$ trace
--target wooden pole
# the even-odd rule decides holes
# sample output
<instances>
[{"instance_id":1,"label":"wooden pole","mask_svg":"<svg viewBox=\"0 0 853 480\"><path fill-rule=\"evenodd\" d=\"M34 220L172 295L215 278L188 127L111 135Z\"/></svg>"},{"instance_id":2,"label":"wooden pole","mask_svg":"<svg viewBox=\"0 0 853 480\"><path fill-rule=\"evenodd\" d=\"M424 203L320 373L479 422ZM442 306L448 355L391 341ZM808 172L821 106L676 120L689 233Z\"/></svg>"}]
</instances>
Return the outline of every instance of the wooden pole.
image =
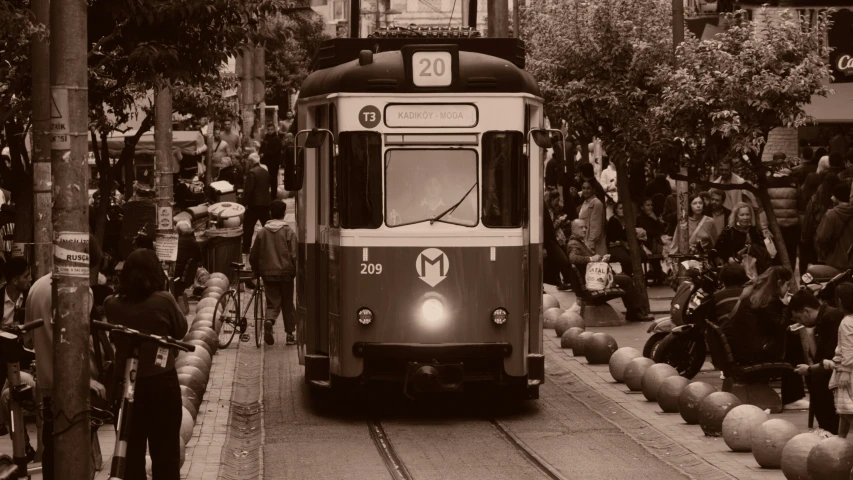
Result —
<instances>
[{"instance_id":1,"label":"wooden pole","mask_svg":"<svg viewBox=\"0 0 853 480\"><path fill-rule=\"evenodd\" d=\"M87 3L77 0L54 0L50 7L50 49L51 103L50 122L54 204L52 217L54 234L53 296L54 382L52 394L52 410L54 421L54 451L55 478L59 480L77 480L91 477L90 396L90 356L89 287L90 283L87 180L88 172Z\"/></svg>"}]
</instances>

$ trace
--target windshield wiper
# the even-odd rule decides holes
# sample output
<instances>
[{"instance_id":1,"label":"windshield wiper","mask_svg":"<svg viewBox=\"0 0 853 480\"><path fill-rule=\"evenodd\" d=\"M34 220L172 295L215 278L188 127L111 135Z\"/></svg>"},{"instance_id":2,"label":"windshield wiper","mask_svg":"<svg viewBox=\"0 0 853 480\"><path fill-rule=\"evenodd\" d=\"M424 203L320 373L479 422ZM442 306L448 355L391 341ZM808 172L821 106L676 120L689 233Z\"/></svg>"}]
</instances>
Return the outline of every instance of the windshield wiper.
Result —
<instances>
[{"instance_id":1,"label":"windshield wiper","mask_svg":"<svg viewBox=\"0 0 853 480\"><path fill-rule=\"evenodd\" d=\"M432 225L446 215L452 213L467 197L477 186L479 182L475 181L471 188L464 194L460 200L450 207L434 218L430 220L430 225Z\"/></svg>"}]
</instances>

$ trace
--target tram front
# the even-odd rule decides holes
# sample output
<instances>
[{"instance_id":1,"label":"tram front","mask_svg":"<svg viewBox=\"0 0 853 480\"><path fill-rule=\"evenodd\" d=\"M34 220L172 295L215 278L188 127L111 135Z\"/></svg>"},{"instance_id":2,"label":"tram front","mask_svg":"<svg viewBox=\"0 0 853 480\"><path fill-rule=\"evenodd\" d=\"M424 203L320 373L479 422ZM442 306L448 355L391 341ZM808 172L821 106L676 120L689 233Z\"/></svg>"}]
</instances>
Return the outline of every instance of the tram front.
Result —
<instances>
[{"instance_id":1,"label":"tram front","mask_svg":"<svg viewBox=\"0 0 853 480\"><path fill-rule=\"evenodd\" d=\"M452 44L409 44L377 53L359 50L357 60L341 61L314 72L304 83L298 103L301 151L293 171L299 172L301 187L297 198L300 248L297 303L300 361L306 365L306 381L317 387L381 381L401 382L407 392L458 391L475 382L497 385L518 396L536 398L544 373L541 321L541 281L542 149L526 147L526 132L542 125L542 103L534 80L515 62L495 54L511 44L516 50L521 42L510 39L469 39ZM354 48L337 47L341 56ZM376 94L375 85L383 85L385 90Z\"/></svg>"}]
</instances>

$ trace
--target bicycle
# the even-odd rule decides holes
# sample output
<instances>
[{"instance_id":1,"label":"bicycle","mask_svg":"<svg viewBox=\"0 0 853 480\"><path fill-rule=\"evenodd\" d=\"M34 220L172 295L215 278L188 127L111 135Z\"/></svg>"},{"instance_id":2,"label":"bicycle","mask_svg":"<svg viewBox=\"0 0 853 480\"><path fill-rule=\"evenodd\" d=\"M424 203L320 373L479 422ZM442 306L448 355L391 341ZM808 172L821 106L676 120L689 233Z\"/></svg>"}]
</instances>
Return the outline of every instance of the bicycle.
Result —
<instances>
[{"instance_id":1,"label":"bicycle","mask_svg":"<svg viewBox=\"0 0 853 480\"><path fill-rule=\"evenodd\" d=\"M93 320L93 326L107 330L112 334L127 335L131 340L131 352L125 364L124 383L119 411L115 446L109 478L116 480L124 480L126 461L127 444L130 434L130 428L135 396L136 373L139 365L139 350L142 343L149 342L155 343L166 349L165 353L158 350L157 361L165 363L172 348L186 352L195 351L195 345L166 337L145 333L122 326L100 321Z\"/></svg>"},{"instance_id":2,"label":"bicycle","mask_svg":"<svg viewBox=\"0 0 853 480\"><path fill-rule=\"evenodd\" d=\"M36 405L32 386L21 383L21 362L35 360L34 352L24 347L21 335L31 330L43 326L44 320L39 320L23 325L11 325L0 329L0 354L6 366L6 377L8 381L10 393L9 403L10 411L10 435L13 446L13 455L12 460L15 466L15 478L29 478L29 475L40 472L40 467L33 468L28 470L28 459L26 455L26 431L24 419L24 407L35 411Z\"/></svg>"},{"instance_id":3,"label":"bicycle","mask_svg":"<svg viewBox=\"0 0 853 480\"><path fill-rule=\"evenodd\" d=\"M255 277L256 286L244 310L241 298L244 267L244 263L232 262L232 266L235 270L236 279L225 293L221 295L214 309L213 318L214 326L221 323L218 340L220 349L228 348L239 328L241 335L241 341L246 342L250 339L246 333L248 326L247 317L249 313L249 308L253 306L253 318L256 347L260 348L262 343L265 307L264 287L260 277Z\"/></svg>"}]
</instances>

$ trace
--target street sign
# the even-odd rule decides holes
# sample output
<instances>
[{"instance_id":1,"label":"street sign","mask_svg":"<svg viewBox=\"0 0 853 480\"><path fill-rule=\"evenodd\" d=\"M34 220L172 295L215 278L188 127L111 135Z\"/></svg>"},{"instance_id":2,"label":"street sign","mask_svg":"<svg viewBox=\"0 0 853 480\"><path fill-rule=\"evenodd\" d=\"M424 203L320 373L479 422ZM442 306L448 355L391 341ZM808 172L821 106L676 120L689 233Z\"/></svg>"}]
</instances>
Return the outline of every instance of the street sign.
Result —
<instances>
[{"instance_id":1,"label":"street sign","mask_svg":"<svg viewBox=\"0 0 853 480\"><path fill-rule=\"evenodd\" d=\"M70 141L68 95L68 89L64 87L51 87L51 95L50 124L51 140L50 145L51 149L60 150L67 150L71 148Z\"/></svg>"},{"instance_id":2,"label":"street sign","mask_svg":"<svg viewBox=\"0 0 853 480\"><path fill-rule=\"evenodd\" d=\"M358 117L360 123L364 128L369 129L373 129L380 123L382 115L377 107L372 105L364 106L359 112Z\"/></svg>"},{"instance_id":3,"label":"street sign","mask_svg":"<svg viewBox=\"0 0 853 480\"><path fill-rule=\"evenodd\" d=\"M158 229L163 230L168 230L172 228L172 223L173 219L172 212L173 214L172 208L167 206L168 207L158 207L157 214L157 219Z\"/></svg>"}]
</instances>

